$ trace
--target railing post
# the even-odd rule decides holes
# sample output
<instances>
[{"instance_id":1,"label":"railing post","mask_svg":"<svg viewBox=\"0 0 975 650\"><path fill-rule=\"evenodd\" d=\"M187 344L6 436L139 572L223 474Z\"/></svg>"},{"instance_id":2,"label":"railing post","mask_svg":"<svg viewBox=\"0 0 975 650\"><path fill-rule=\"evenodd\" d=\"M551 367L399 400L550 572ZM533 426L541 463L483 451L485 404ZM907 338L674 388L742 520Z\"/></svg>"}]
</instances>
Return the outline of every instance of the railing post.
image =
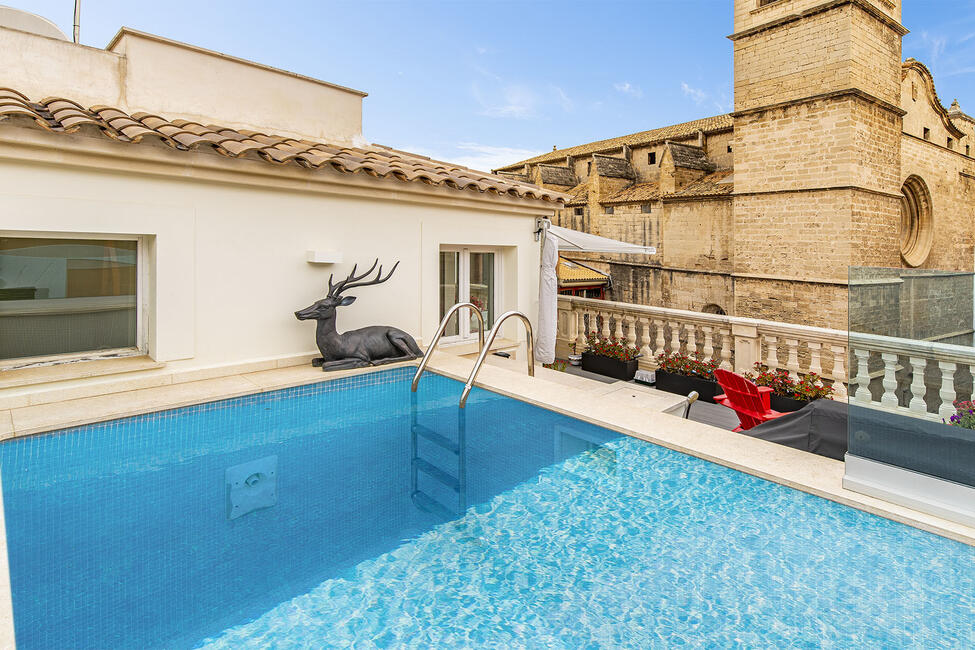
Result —
<instances>
[{"instance_id":1,"label":"railing post","mask_svg":"<svg viewBox=\"0 0 975 650\"><path fill-rule=\"evenodd\" d=\"M880 401L882 405L889 407L898 407L898 401L895 393L897 384L895 375L896 369L897 355L892 353L882 353L881 355L884 365L884 376L882 382L884 391Z\"/></svg>"},{"instance_id":2,"label":"railing post","mask_svg":"<svg viewBox=\"0 0 975 650\"><path fill-rule=\"evenodd\" d=\"M609 324L610 316L609 312L604 311L600 311L599 316L602 320L600 332L601 336L606 339L610 338L610 329Z\"/></svg>"},{"instance_id":3,"label":"railing post","mask_svg":"<svg viewBox=\"0 0 975 650\"><path fill-rule=\"evenodd\" d=\"M577 311L577 335L575 340L576 344L575 354L581 354L585 349L587 338L586 317L587 311L584 306Z\"/></svg>"},{"instance_id":4,"label":"railing post","mask_svg":"<svg viewBox=\"0 0 975 650\"><path fill-rule=\"evenodd\" d=\"M680 330L680 321L670 321L669 324L671 328L671 336L670 351L673 353L680 353L680 340L679 336Z\"/></svg>"},{"instance_id":5,"label":"railing post","mask_svg":"<svg viewBox=\"0 0 975 650\"><path fill-rule=\"evenodd\" d=\"M810 352L810 357L809 372L817 375L822 376L822 372L821 353L822 345L820 342L808 341L807 346Z\"/></svg>"},{"instance_id":6,"label":"railing post","mask_svg":"<svg viewBox=\"0 0 975 650\"><path fill-rule=\"evenodd\" d=\"M848 398L848 394L846 386L848 379L846 372L846 362L847 348L843 346L830 346L833 355L833 367L832 374L834 394L838 400L846 401Z\"/></svg>"},{"instance_id":7,"label":"railing post","mask_svg":"<svg viewBox=\"0 0 975 650\"><path fill-rule=\"evenodd\" d=\"M872 402L872 398L869 389L869 384L870 380L869 373L869 350L854 349L853 352L857 360L857 388L854 395L854 398L857 402L866 403Z\"/></svg>"},{"instance_id":8,"label":"railing post","mask_svg":"<svg viewBox=\"0 0 975 650\"><path fill-rule=\"evenodd\" d=\"M733 344L731 328L719 328L719 332L722 341L720 355L721 360L719 367L725 370L733 370L731 362L732 344Z\"/></svg>"},{"instance_id":9,"label":"railing post","mask_svg":"<svg viewBox=\"0 0 975 650\"><path fill-rule=\"evenodd\" d=\"M704 341L702 353L703 353L705 360L710 360L714 358L713 337L713 328L710 326L702 326L701 328L704 334Z\"/></svg>"},{"instance_id":10,"label":"railing post","mask_svg":"<svg viewBox=\"0 0 975 650\"><path fill-rule=\"evenodd\" d=\"M778 369L779 363L777 355L777 337L767 335L764 337L767 347L767 356L765 363L769 368L770 370L774 371Z\"/></svg>"},{"instance_id":11,"label":"railing post","mask_svg":"<svg viewBox=\"0 0 975 650\"><path fill-rule=\"evenodd\" d=\"M695 323L686 324L687 338L687 352L689 355L693 355L697 353L696 327Z\"/></svg>"},{"instance_id":12,"label":"railing post","mask_svg":"<svg viewBox=\"0 0 975 650\"><path fill-rule=\"evenodd\" d=\"M918 357L909 357L912 369L912 376L911 388L912 398L909 403L909 408L912 412L921 413L927 413L927 408L924 400L925 390L924 376L926 365L926 359Z\"/></svg>"},{"instance_id":13,"label":"railing post","mask_svg":"<svg viewBox=\"0 0 975 650\"><path fill-rule=\"evenodd\" d=\"M655 357L665 352L665 334L664 329L665 325L665 321L657 319L652 319L656 329L655 346L654 355Z\"/></svg>"},{"instance_id":14,"label":"railing post","mask_svg":"<svg viewBox=\"0 0 975 650\"><path fill-rule=\"evenodd\" d=\"M793 379L798 379L800 367L798 360L798 353L799 341L796 339L785 339L785 343L787 347L788 353L786 367Z\"/></svg>"},{"instance_id":15,"label":"railing post","mask_svg":"<svg viewBox=\"0 0 975 650\"><path fill-rule=\"evenodd\" d=\"M740 373L751 372L754 368L754 364L761 361L761 347L756 325L732 323L732 334L734 338L734 354L735 358L734 367L735 372Z\"/></svg>"},{"instance_id":16,"label":"railing post","mask_svg":"<svg viewBox=\"0 0 975 650\"><path fill-rule=\"evenodd\" d=\"M623 324L624 313L620 312L613 315L615 321L614 334L614 338L618 341L624 339Z\"/></svg>"},{"instance_id":17,"label":"railing post","mask_svg":"<svg viewBox=\"0 0 975 650\"><path fill-rule=\"evenodd\" d=\"M954 405L955 392L954 389L954 376L957 366L955 362L939 361L938 364L941 370L942 376L941 387L939 393L941 400L938 412L942 418L947 419L956 412Z\"/></svg>"},{"instance_id":18,"label":"railing post","mask_svg":"<svg viewBox=\"0 0 975 650\"><path fill-rule=\"evenodd\" d=\"M640 350L641 356L639 365L651 370L655 370L657 365L655 355L652 346L651 329L652 319L644 316L639 319L642 327L642 335L640 341L641 345Z\"/></svg>"}]
</instances>

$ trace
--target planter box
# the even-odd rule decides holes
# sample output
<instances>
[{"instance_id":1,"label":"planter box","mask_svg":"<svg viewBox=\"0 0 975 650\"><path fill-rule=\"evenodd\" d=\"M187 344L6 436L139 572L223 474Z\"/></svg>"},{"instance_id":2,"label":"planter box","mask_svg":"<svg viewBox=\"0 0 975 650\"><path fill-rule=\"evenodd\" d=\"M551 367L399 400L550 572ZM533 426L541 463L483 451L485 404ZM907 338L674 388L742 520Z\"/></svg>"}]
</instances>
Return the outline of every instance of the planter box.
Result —
<instances>
[{"instance_id":1,"label":"planter box","mask_svg":"<svg viewBox=\"0 0 975 650\"><path fill-rule=\"evenodd\" d=\"M770 405L771 409L780 412L794 412L801 409L810 403L810 401L804 400L798 400L773 394L770 397Z\"/></svg>"},{"instance_id":2,"label":"planter box","mask_svg":"<svg viewBox=\"0 0 975 650\"><path fill-rule=\"evenodd\" d=\"M668 392L686 396L692 391L697 391L700 396L699 400L714 403L714 396L722 392L717 382L689 376L675 374L663 371L656 370L656 388Z\"/></svg>"},{"instance_id":3,"label":"planter box","mask_svg":"<svg viewBox=\"0 0 975 650\"><path fill-rule=\"evenodd\" d=\"M638 368L638 360L634 359L630 361L621 361L608 357L586 352L582 354L582 366L583 370L626 381L632 380Z\"/></svg>"}]
</instances>

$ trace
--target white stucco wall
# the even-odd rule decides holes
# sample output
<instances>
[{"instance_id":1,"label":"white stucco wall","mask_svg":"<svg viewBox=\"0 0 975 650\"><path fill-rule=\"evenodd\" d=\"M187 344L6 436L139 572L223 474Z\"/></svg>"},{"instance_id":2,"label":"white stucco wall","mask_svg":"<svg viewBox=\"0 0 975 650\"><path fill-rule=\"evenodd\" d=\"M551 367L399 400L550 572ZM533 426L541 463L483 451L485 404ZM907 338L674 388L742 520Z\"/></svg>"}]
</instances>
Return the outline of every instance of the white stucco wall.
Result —
<instances>
[{"instance_id":1,"label":"white stucco wall","mask_svg":"<svg viewBox=\"0 0 975 650\"><path fill-rule=\"evenodd\" d=\"M85 46L0 26L0 50L5 56L1 86L13 88L35 102L54 96L70 99L88 108L97 105L109 105L131 113L146 112L172 119L183 119L270 134L310 139L346 146L362 143L362 101L365 93L145 33L122 29L106 50Z\"/></svg>"},{"instance_id":2,"label":"white stucco wall","mask_svg":"<svg viewBox=\"0 0 975 650\"><path fill-rule=\"evenodd\" d=\"M149 276L146 290L149 355L175 369L201 368L315 352L313 321L298 322L292 314L324 295L330 271L343 278L355 261L368 266L376 256L388 267L398 259L401 265L388 283L356 290L357 302L338 311L339 331L374 324L394 325L428 341L439 322L438 286L440 246L465 244L499 247L503 259L501 309L521 309L536 320L538 275L538 244L533 240L534 216L546 212L539 207L506 214L504 200L499 198L497 211L481 200L481 206L452 205L465 193L450 189L444 198L410 196L408 201L369 196L367 191L351 196L269 188L48 164L31 165L3 158L0 150L0 236L32 233L145 235ZM342 251L345 262L338 265L313 265L304 260L308 249ZM405 182L386 181L369 183L384 190L402 190ZM509 338L525 338L513 321L504 333ZM190 160L200 154L171 153L170 158ZM247 165L244 161L220 161L224 166ZM265 169L266 163L250 161L249 165Z\"/></svg>"}]
</instances>

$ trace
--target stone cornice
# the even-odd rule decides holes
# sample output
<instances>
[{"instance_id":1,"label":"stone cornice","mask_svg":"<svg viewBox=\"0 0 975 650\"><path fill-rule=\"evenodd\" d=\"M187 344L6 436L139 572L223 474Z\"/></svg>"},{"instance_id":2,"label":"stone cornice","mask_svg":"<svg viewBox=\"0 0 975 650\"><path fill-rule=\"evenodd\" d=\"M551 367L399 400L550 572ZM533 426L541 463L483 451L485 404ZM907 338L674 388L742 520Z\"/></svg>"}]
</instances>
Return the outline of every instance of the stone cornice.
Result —
<instances>
[{"instance_id":1,"label":"stone cornice","mask_svg":"<svg viewBox=\"0 0 975 650\"><path fill-rule=\"evenodd\" d=\"M827 186L800 188L788 188L747 192L734 192L732 196L757 196L779 194L804 193L816 192L839 191L855 191L878 195L899 200L903 198L903 194L882 191L877 189L854 185L839 185L835 186Z\"/></svg>"},{"instance_id":2,"label":"stone cornice","mask_svg":"<svg viewBox=\"0 0 975 650\"><path fill-rule=\"evenodd\" d=\"M841 98L849 96L857 98L880 107L901 117L905 116L907 111L858 88L847 88L785 101L746 109L730 113L734 119L757 113L818 101Z\"/></svg>"},{"instance_id":3,"label":"stone cornice","mask_svg":"<svg viewBox=\"0 0 975 650\"><path fill-rule=\"evenodd\" d=\"M887 15L865 0L830 0L795 14L790 14L757 26L727 36L730 40L735 41L753 36L760 33L824 12L847 5L852 5L860 8L893 30L901 37L910 32L901 25L898 21Z\"/></svg>"}]
</instances>

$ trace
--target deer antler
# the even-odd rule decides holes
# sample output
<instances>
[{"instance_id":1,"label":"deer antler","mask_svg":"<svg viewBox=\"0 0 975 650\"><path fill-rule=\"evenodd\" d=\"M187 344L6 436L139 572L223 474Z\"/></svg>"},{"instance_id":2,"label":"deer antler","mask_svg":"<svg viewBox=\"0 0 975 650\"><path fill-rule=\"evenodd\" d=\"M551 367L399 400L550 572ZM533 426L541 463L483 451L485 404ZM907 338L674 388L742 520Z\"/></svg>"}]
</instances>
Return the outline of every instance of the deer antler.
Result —
<instances>
[{"instance_id":1,"label":"deer antler","mask_svg":"<svg viewBox=\"0 0 975 650\"><path fill-rule=\"evenodd\" d=\"M399 261L396 262L393 267L385 277L382 276L382 266L380 265L378 271L373 279L363 282L360 281L369 276L376 267L378 263L378 257L369 269L361 275L356 276L357 265L354 265L353 270L346 279L333 284L331 274L329 280L329 297L337 297L347 290L353 288L378 284L385 282L389 279L398 266Z\"/></svg>"}]
</instances>

